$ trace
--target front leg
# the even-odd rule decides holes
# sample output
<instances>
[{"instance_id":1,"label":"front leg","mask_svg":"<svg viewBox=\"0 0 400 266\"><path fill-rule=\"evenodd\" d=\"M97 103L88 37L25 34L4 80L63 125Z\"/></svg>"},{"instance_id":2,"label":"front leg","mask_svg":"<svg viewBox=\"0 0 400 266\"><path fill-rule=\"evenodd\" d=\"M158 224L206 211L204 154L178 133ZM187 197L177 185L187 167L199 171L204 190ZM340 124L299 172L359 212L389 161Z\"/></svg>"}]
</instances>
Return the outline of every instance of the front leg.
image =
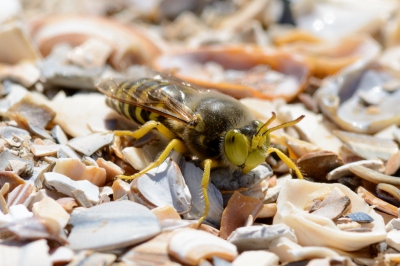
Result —
<instances>
[{"instance_id":1,"label":"front leg","mask_svg":"<svg viewBox=\"0 0 400 266\"><path fill-rule=\"evenodd\" d=\"M269 147L267 151L267 155L273 152L275 152L284 163L290 168L295 171L296 174L299 179L305 179L299 169L294 162L281 151L279 149L271 147Z\"/></svg>"},{"instance_id":2,"label":"front leg","mask_svg":"<svg viewBox=\"0 0 400 266\"><path fill-rule=\"evenodd\" d=\"M168 156L172 150L173 149L182 154L186 153L187 149L185 145L181 140L177 139L172 139L167 146L156 160L136 174L129 176L123 175L119 175L116 177L121 179L128 180L132 180L146 173L152 169L159 166Z\"/></svg>"},{"instance_id":3,"label":"front leg","mask_svg":"<svg viewBox=\"0 0 400 266\"><path fill-rule=\"evenodd\" d=\"M208 215L209 211L210 204L208 196L207 189L209 184L210 178L210 172L212 164L212 160L210 159L206 159L203 163L204 167L204 171L201 183L201 186L204 197L205 207L205 211L203 215L199 220L199 225L205 220Z\"/></svg>"},{"instance_id":4,"label":"front leg","mask_svg":"<svg viewBox=\"0 0 400 266\"><path fill-rule=\"evenodd\" d=\"M153 120L150 120L143 125L138 129L135 131L114 131L114 135L119 136L129 136L135 139L140 139L150 131L153 129L157 129L161 134L170 140L177 138L177 136L161 123Z\"/></svg>"}]
</instances>

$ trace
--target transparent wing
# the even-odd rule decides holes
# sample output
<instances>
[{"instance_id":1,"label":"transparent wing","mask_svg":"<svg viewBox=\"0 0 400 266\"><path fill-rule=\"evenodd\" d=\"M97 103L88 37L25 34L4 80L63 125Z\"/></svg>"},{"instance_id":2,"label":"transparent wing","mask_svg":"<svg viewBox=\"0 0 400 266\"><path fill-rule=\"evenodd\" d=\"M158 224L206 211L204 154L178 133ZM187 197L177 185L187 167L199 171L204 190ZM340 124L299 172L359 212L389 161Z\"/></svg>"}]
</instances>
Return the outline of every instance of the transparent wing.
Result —
<instances>
[{"instance_id":1,"label":"transparent wing","mask_svg":"<svg viewBox=\"0 0 400 266\"><path fill-rule=\"evenodd\" d=\"M102 93L111 98L143 109L160 115L186 123L190 123L194 118L193 112L187 105L188 102L196 96L207 91L192 86L180 80L161 73L159 73L151 78L145 78L134 81L130 81L125 79L117 79L111 78L101 79L96 85L97 89Z\"/></svg>"}]
</instances>

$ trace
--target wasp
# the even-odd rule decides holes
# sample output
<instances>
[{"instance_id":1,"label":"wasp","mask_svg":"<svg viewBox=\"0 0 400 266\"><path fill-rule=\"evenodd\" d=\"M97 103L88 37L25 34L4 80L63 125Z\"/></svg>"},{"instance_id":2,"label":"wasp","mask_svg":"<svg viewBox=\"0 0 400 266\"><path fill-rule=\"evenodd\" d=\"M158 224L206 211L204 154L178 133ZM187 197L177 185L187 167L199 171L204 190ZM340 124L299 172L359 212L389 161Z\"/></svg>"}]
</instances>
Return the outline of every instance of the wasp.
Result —
<instances>
[{"instance_id":1,"label":"wasp","mask_svg":"<svg viewBox=\"0 0 400 266\"><path fill-rule=\"evenodd\" d=\"M156 160L144 169L131 176L122 175L117 177L127 180L131 180L160 165L173 150L183 154L187 154L200 160L204 169L201 185L205 203L205 214L199 219L200 224L207 217L209 209L209 202L207 194L207 188L210 178L210 169L217 167L225 167L232 171L241 171L244 175L265 161L267 155L274 152L296 173L298 178L303 178L299 169L286 155L279 150L270 146L270 133L278 129L294 125L305 116L301 116L294 120L271 128L267 128L277 116L273 113L271 118L265 123L257 120L249 109L238 100L214 90L198 88L174 77L155 72L150 78L143 78L136 80L128 80L108 78L100 80L96 85L97 89L107 96L107 104L121 114L137 122L142 125L137 131L116 131L115 134L121 136L128 136L139 139L153 129L157 129L160 133L170 140L168 144Z\"/></svg>"}]
</instances>

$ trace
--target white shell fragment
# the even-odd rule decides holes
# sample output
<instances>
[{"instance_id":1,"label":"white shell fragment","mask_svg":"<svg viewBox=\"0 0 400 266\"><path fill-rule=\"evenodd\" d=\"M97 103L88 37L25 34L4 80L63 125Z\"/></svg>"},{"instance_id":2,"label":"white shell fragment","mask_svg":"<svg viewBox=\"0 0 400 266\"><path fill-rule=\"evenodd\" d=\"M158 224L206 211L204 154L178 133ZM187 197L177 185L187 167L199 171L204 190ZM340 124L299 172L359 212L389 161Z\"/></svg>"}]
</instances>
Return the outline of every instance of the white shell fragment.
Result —
<instances>
[{"instance_id":1,"label":"white shell fragment","mask_svg":"<svg viewBox=\"0 0 400 266\"><path fill-rule=\"evenodd\" d=\"M297 240L293 230L285 224L275 224L277 225L267 226L264 225L260 226L240 227L231 233L227 240L233 244L237 247L239 251L268 249L272 241L277 238L281 237L285 237L297 243Z\"/></svg>"},{"instance_id":2,"label":"white shell fragment","mask_svg":"<svg viewBox=\"0 0 400 266\"><path fill-rule=\"evenodd\" d=\"M47 266L51 266L53 265L50 258L49 251L49 247L46 240L42 239L27 244L9 241L0 242L0 254L3 254L0 257L0 265L10 265L27 266L32 265L33 261L36 265Z\"/></svg>"},{"instance_id":3,"label":"white shell fragment","mask_svg":"<svg viewBox=\"0 0 400 266\"><path fill-rule=\"evenodd\" d=\"M158 220L154 214L145 207L137 203L129 201L117 201L101 204L87 209L72 213L70 221L72 228L71 232L68 238L69 246L74 250L92 249L97 251L102 250L107 250L125 247L131 245L144 241L156 235L160 232L160 226Z\"/></svg>"},{"instance_id":4,"label":"white shell fragment","mask_svg":"<svg viewBox=\"0 0 400 266\"><path fill-rule=\"evenodd\" d=\"M353 174L352 173L349 168L353 165L359 165L376 170L381 170L384 166L382 161L380 160L360 160L362 161L351 162L353 163L348 163L342 166L336 168L327 174L326 179L329 180L336 180L342 177L350 176Z\"/></svg>"},{"instance_id":5,"label":"white shell fragment","mask_svg":"<svg viewBox=\"0 0 400 266\"><path fill-rule=\"evenodd\" d=\"M58 173L52 172L48 172L44 174L45 181L48 185L52 187L56 190L68 196L72 197L72 191L77 190L77 189L81 190L85 193L87 198L93 203L97 203L99 200L99 188L86 180L75 181L71 179L64 175Z\"/></svg>"},{"instance_id":6,"label":"white shell fragment","mask_svg":"<svg viewBox=\"0 0 400 266\"><path fill-rule=\"evenodd\" d=\"M191 265L196 265L203 259L208 259L216 256L229 261L232 261L238 254L235 246L227 241L203 231L191 229L182 229L175 232L171 238L168 248L169 254L181 262Z\"/></svg>"},{"instance_id":7,"label":"white shell fragment","mask_svg":"<svg viewBox=\"0 0 400 266\"><path fill-rule=\"evenodd\" d=\"M307 246L319 246L335 248L340 250L347 251L357 250L370 244L384 240L386 237L385 225L382 217L378 214L365 203L363 199L348 188L340 184L332 184L314 183L302 180L289 180L282 189L277 200L277 213L274 218L273 224L284 223L293 229L300 245ZM325 217L320 217L309 213L305 211L305 207L308 206L313 199L325 196L335 188L339 188L351 201L350 213L355 212L365 212L375 220L367 225L372 231L360 233L350 232L343 231L336 227L333 221Z\"/></svg>"},{"instance_id":8,"label":"white shell fragment","mask_svg":"<svg viewBox=\"0 0 400 266\"><path fill-rule=\"evenodd\" d=\"M393 140L389 139L383 139L363 134L347 132L339 130L334 131L335 135L341 139L346 146L356 154L363 158L370 160L376 159L380 159L386 161L399 150L398 146Z\"/></svg>"},{"instance_id":9,"label":"white shell fragment","mask_svg":"<svg viewBox=\"0 0 400 266\"><path fill-rule=\"evenodd\" d=\"M192 207L189 213L185 215L185 219L199 219L204 214L205 208L201 186L201 182L203 175L203 170L197 167L192 163L187 163L185 162L181 168L183 176L192 196ZM205 220L219 227L220 222L222 217L223 207L223 201L221 192L210 182L207 188L208 197L210 202L210 207L208 215Z\"/></svg>"},{"instance_id":10,"label":"white shell fragment","mask_svg":"<svg viewBox=\"0 0 400 266\"><path fill-rule=\"evenodd\" d=\"M160 166L153 169L136 179L132 184L131 190L134 195L137 190L145 200L158 207L168 204L174 207L178 213L182 214L190 211L192 198L178 165L171 159L167 158Z\"/></svg>"},{"instance_id":11,"label":"white shell fragment","mask_svg":"<svg viewBox=\"0 0 400 266\"><path fill-rule=\"evenodd\" d=\"M87 166L78 159L74 158L61 158L56 160L56 163L53 169L53 172L59 173L64 175L76 181L81 180L87 180L94 184L98 186L104 186L106 179L106 169L95 166Z\"/></svg>"},{"instance_id":12,"label":"white shell fragment","mask_svg":"<svg viewBox=\"0 0 400 266\"><path fill-rule=\"evenodd\" d=\"M91 155L98 150L103 147L110 144L113 140L114 134L112 133L94 133L96 134L92 134L84 136L76 137L68 141L67 145L74 149L75 150L85 155L89 156Z\"/></svg>"},{"instance_id":13,"label":"white shell fragment","mask_svg":"<svg viewBox=\"0 0 400 266\"><path fill-rule=\"evenodd\" d=\"M126 161L135 169L140 171L150 164L153 160L154 159L152 155L144 148L141 149L133 147L128 147L122 150L122 152L124 156Z\"/></svg>"},{"instance_id":14,"label":"white shell fragment","mask_svg":"<svg viewBox=\"0 0 400 266\"><path fill-rule=\"evenodd\" d=\"M62 207L62 206L53 199L49 197L44 197L42 200L33 204L32 212L33 212L35 216L49 218L53 219L59 223L61 228L64 228L67 224L70 218L70 216Z\"/></svg>"},{"instance_id":15,"label":"white shell fragment","mask_svg":"<svg viewBox=\"0 0 400 266\"><path fill-rule=\"evenodd\" d=\"M248 265L257 266L264 266L271 265L269 266L278 265L279 263L279 257L273 253L268 251L263 251L259 250L261 251L246 251L242 253L233 261L232 265L235 266L244 266Z\"/></svg>"}]
</instances>

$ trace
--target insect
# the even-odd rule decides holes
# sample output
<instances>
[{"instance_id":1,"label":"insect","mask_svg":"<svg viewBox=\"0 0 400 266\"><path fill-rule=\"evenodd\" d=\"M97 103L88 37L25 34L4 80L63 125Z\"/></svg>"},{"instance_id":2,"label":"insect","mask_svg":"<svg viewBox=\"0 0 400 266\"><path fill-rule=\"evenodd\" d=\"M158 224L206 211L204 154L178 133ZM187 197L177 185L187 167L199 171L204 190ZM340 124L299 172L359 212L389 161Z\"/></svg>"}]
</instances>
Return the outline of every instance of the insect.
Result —
<instances>
[{"instance_id":1,"label":"insect","mask_svg":"<svg viewBox=\"0 0 400 266\"><path fill-rule=\"evenodd\" d=\"M276 117L274 113L266 123L256 120L251 111L239 101L229 96L216 91L197 88L179 79L156 72L150 78L144 78L132 81L128 80L119 80L111 78L101 80L96 86L99 91L107 96L107 104L124 116L143 125L137 131L116 131L115 134L120 136L124 135L139 139L151 130L156 129L171 141L156 160L144 169L131 176L122 175L117 178L131 180L145 173L161 164L173 150L196 157L201 161L204 169L201 185L204 194L205 212L200 222L207 217L209 209L209 202L207 192L211 168L218 167L225 167L233 171L238 170L245 174L263 162L269 153L274 152L292 169L296 172L298 178L303 178L302 174L294 163L283 153L279 150L270 146L270 133L278 129L294 125L300 121L304 116L283 124L271 128L267 128Z\"/></svg>"}]
</instances>

